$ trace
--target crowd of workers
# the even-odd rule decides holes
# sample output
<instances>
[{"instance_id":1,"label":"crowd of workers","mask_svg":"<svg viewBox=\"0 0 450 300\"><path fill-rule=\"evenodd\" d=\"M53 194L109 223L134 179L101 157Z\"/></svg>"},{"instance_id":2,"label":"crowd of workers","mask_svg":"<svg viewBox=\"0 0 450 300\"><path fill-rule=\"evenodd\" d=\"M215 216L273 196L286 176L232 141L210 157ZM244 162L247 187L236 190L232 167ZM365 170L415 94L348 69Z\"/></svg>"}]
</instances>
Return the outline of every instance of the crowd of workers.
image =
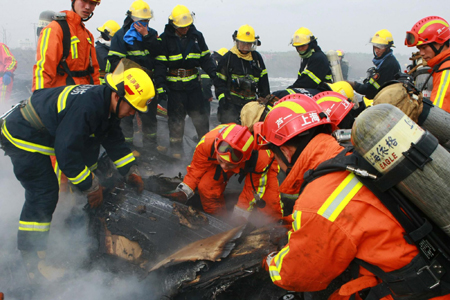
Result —
<instances>
[{"instance_id":1,"label":"crowd of workers","mask_svg":"<svg viewBox=\"0 0 450 300\"><path fill-rule=\"evenodd\" d=\"M177 159L183 158L182 144L186 114L192 119L199 141L182 183L166 197L184 203L198 191L204 211L219 216L226 214L224 192L230 177L237 174L245 186L231 215L236 223L245 222L253 211L259 211L272 220L292 224L288 242L279 252L269 255L263 262L275 284L292 291L315 291L324 289L356 259L377 267L384 275L374 274L361 267L355 278L333 294L334 300L352 297L374 299L403 296L407 299L425 299L450 294L450 289L446 280L433 289L427 277L442 278L432 272L419 272L410 266L425 268L420 260L417 247L404 238L403 228L374 194L350 171L331 172L305 185L304 174L341 153L343 148L330 133L337 128L350 128L356 115L364 109L364 103L354 99L354 90L372 100L385 83L394 79L401 69L393 54L394 40L389 30L379 30L372 38L374 64L363 83L342 81L333 83L333 73L328 59L310 30L302 26L295 32L291 42L302 59L297 80L284 90L271 93L266 69L262 56L255 50L261 43L251 25L243 25L233 33L234 47L211 53L202 34L195 26L192 12L184 5L174 6L162 35L148 25L154 14L148 4L142 0L132 2L122 26L110 19L97 29L101 35L96 42L83 23L90 19L101 0L72 0L72 9L55 14L48 11L41 15L36 63L33 69L33 95L24 103L12 110L2 123L2 146L14 165L14 173L25 189L25 203L19 220L18 247L33 281L46 281L44 256L53 213L57 204L62 174L87 197L92 208L101 205L103 197L101 184L95 174L100 145L104 148L118 170L139 193L145 188L128 142L133 138L133 118L141 118L144 135L144 147L167 153ZM450 33L449 24L441 17L428 17L417 22L407 34L405 44L409 47L417 46L422 57L432 69L433 85L431 102L450 113L449 47ZM6 45L0 43L0 99L9 92L17 64ZM170 150L158 144L157 129L157 105L167 100ZM209 119L212 83L219 103L218 116L221 125L210 131ZM292 215L284 215L280 192L297 197ZM338 53L344 77L349 73L340 49ZM280 169L288 176L280 185L277 176Z\"/></svg>"}]
</instances>

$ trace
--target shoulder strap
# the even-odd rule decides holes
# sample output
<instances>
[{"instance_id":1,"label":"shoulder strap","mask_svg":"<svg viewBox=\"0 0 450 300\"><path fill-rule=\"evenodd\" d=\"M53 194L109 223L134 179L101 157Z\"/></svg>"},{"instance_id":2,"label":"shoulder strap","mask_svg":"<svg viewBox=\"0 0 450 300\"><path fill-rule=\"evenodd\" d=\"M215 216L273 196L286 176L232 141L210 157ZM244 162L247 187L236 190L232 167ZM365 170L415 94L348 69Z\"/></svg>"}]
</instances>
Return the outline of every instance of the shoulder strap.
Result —
<instances>
[{"instance_id":1,"label":"shoulder strap","mask_svg":"<svg viewBox=\"0 0 450 300\"><path fill-rule=\"evenodd\" d=\"M71 42L71 35L67 20L56 20L56 21L61 27L63 34L63 54L58 66L58 73L63 76L64 72L68 74L66 81L67 86L68 85L75 85L75 81L74 80L71 72L67 64L66 59L68 58L70 50Z\"/></svg>"},{"instance_id":2,"label":"shoulder strap","mask_svg":"<svg viewBox=\"0 0 450 300\"><path fill-rule=\"evenodd\" d=\"M442 61L434 66L431 71L424 84L423 84L421 92L426 88L428 82L433 75L434 73L438 71L442 64L448 61L450 61L450 57L447 57Z\"/></svg>"},{"instance_id":3,"label":"shoulder strap","mask_svg":"<svg viewBox=\"0 0 450 300\"><path fill-rule=\"evenodd\" d=\"M308 170L304 176L304 182L300 189L300 194L309 183L316 179L329 173L346 170L354 172L358 178L383 204L394 216L406 231L405 238L409 244L416 244L423 257L429 261L435 257L439 252L443 252L445 257L450 257L450 246L446 241L449 239L439 231L439 229L430 222L423 212L416 207L399 191L393 186L386 188L386 183L382 181L379 184L379 179L373 180L378 177L383 177L362 157L358 153L354 152L350 155L345 155L349 152L354 150L351 146L343 150L335 157L322 163L315 169Z\"/></svg>"},{"instance_id":4,"label":"shoulder strap","mask_svg":"<svg viewBox=\"0 0 450 300\"><path fill-rule=\"evenodd\" d=\"M304 181L300 189L299 194L301 194L306 186L313 181L318 178L327 174L334 172L347 170L347 167L351 165L353 166L356 165L355 156L347 156L346 154L353 151L353 147L351 146L343 149L337 156L321 163L316 169L311 169L304 173Z\"/></svg>"},{"instance_id":5,"label":"shoulder strap","mask_svg":"<svg viewBox=\"0 0 450 300\"><path fill-rule=\"evenodd\" d=\"M92 65L91 47L89 50L89 57L90 61L89 65L87 69L83 71L71 71L68 66L67 61L66 61L69 55L71 46L71 35L69 26L67 20L55 20L61 27L63 34L63 54L61 59L57 68L58 74L63 75L67 73L68 75L66 79L66 85L75 85L74 77L79 77L90 76L90 83L94 84L93 78L91 74L95 72ZM93 43L93 36L89 33L89 38L91 39L91 43Z\"/></svg>"},{"instance_id":6,"label":"shoulder strap","mask_svg":"<svg viewBox=\"0 0 450 300\"><path fill-rule=\"evenodd\" d=\"M443 64L449 61L450 61L450 56L446 58L437 64L433 69L434 70L438 71L442 71L450 68L448 68L448 67L441 70L442 69L440 69Z\"/></svg>"},{"instance_id":7,"label":"shoulder strap","mask_svg":"<svg viewBox=\"0 0 450 300\"><path fill-rule=\"evenodd\" d=\"M243 180L248 173L256 173L255 170L259 154L259 152L254 150L253 149L250 159L245 162L245 164L244 168L240 170L239 175L238 182L241 183L242 183ZM262 174L262 173L263 172L259 173Z\"/></svg>"}]
</instances>

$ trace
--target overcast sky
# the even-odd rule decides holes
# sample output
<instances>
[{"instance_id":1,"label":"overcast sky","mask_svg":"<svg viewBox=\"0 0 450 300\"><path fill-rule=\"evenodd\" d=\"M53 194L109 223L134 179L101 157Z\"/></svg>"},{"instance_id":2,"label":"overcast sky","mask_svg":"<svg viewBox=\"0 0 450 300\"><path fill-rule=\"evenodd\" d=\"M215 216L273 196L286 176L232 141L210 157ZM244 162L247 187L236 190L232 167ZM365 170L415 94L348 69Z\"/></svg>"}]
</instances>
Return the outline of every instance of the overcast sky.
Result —
<instances>
[{"instance_id":1,"label":"overcast sky","mask_svg":"<svg viewBox=\"0 0 450 300\"><path fill-rule=\"evenodd\" d=\"M371 47L367 44L370 37L379 29L389 29L393 35L397 53L409 54L413 51L404 46L404 35L420 18L431 15L438 15L450 21L450 11L447 7L448 1L442 0L376 0L285 0L281 1L271 0L246 1L228 0L196 0L182 1L167 0L163 1L147 1L154 12L155 18L149 25L161 34L173 7L178 4L183 4L196 14L195 25L204 35L210 50L216 50L222 47L230 48L233 44L231 34L242 25L247 23L254 27L262 42L262 46L257 49L261 51L289 51L293 50L289 44L291 36L300 27L308 27L318 39L319 45L326 51L332 49L341 49L348 52L362 52L371 53ZM40 11L51 9L57 11L70 9L70 0L1 0L0 17L0 41L2 41L2 27L7 31L9 44L13 48L18 46L18 40L28 38L34 42L34 32L33 23L37 23ZM94 17L86 23L89 30L97 37L96 28L109 19L115 19L121 26L125 13L133 1L115 0L102 0L101 5L96 8Z\"/></svg>"}]
</instances>

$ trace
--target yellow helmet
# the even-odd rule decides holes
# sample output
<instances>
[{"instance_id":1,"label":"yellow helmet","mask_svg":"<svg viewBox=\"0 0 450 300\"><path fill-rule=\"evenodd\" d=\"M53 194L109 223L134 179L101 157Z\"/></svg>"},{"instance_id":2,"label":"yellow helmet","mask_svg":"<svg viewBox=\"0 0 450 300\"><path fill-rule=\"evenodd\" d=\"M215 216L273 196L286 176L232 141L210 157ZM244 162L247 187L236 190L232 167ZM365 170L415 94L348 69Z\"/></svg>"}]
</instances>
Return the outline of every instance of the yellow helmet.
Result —
<instances>
[{"instance_id":1,"label":"yellow helmet","mask_svg":"<svg viewBox=\"0 0 450 300\"><path fill-rule=\"evenodd\" d=\"M295 32L291 40L291 43L294 47L301 46L308 44L312 41L316 39L315 38L311 31L303 26L296 31Z\"/></svg>"},{"instance_id":2,"label":"yellow helmet","mask_svg":"<svg viewBox=\"0 0 450 300\"><path fill-rule=\"evenodd\" d=\"M141 0L137 0L133 2L128 11L127 14L131 16L133 20L137 21L140 20L145 20L153 18L153 12L145 1Z\"/></svg>"},{"instance_id":3,"label":"yellow helmet","mask_svg":"<svg viewBox=\"0 0 450 300\"><path fill-rule=\"evenodd\" d=\"M246 24L247 25L242 25L237 31L235 35L235 39L239 41L246 42L256 42L255 31L250 25Z\"/></svg>"},{"instance_id":4,"label":"yellow helmet","mask_svg":"<svg viewBox=\"0 0 450 300\"><path fill-rule=\"evenodd\" d=\"M251 25L245 24L246 25L242 25L239 29L234 32L232 36L236 46L239 50L244 51L255 51L257 46L261 46L261 42L259 40L259 36L255 36L255 31Z\"/></svg>"},{"instance_id":5,"label":"yellow helmet","mask_svg":"<svg viewBox=\"0 0 450 300\"><path fill-rule=\"evenodd\" d=\"M151 102L155 95L155 91L153 83L151 79L148 75L138 64L127 59L122 59L116 68L113 73L106 74L105 79L106 84L114 91L118 93L122 97L134 108L140 112L145 113L148 111L147 104Z\"/></svg>"},{"instance_id":6,"label":"yellow helmet","mask_svg":"<svg viewBox=\"0 0 450 300\"><path fill-rule=\"evenodd\" d=\"M217 53L218 53L222 56L224 56L228 51L228 49L226 48L222 48L218 50Z\"/></svg>"},{"instance_id":7,"label":"yellow helmet","mask_svg":"<svg viewBox=\"0 0 450 300\"><path fill-rule=\"evenodd\" d=\"M387 30L386 29L382 29L382 30L376 32L374 36L370 39L370 43L377 47L382 48L390 47L394 47L394 43L392 34Z\"/></svg>"},{"instance_id":8,"label":"yellow helmet","mask_svg":"<svg viewBox=\"0 0 450 300\"><path fill-rule=\"evenodd\" d=\"M348 82L344 81L339 81L337 82L328 84L333 91L336 92L337 92L343 95L349 99L354 103L358 100L356 100L354 91L352 87Z\"/></svg>"},{"instance_id":9,"label":"yellow helmet","mask_svg":"<svg viewBox=\"0 0 450 300\"><path fill-rule=\"evenodd\" d=\"M189 26L194 23L193 22L193 15L186 6L182 5L178 5L173 8L173 9L169 18L173 25L180 28Z\"/></svg>"},{"instance_id":10,"label":"yellow helmet","mask_svg":"<svg viewBox=\"0 0 450 300\"><path fill-rule=\"evenodd\" d=\"M336 50L338 57L343 57L344 55L343 51L341 50Z\"/></svg>"},{"instance_id":11,"label":"yellow helmet","mask_svg":"<svg viewBox=\"0 0 450 300\"><path fill-rule=\"evenodd\" d=\"M109 20L102 25L102 26L97 28L98 31L106 34L110 36L111 37L113 37L116 32L121 28L119 24L113 20Z\"/></svg>"}]
</instances>

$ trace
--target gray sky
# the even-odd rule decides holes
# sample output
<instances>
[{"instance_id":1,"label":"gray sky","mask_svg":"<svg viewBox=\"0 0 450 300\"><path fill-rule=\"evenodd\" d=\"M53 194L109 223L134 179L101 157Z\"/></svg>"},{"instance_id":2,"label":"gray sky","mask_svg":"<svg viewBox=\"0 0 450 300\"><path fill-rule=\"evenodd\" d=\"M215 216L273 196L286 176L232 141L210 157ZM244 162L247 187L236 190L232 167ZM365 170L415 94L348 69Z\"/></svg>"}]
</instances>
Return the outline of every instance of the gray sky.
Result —
<instances>
[{"instance_id":1,"label":"gray sky","mask_svg":"<svg viewBox=\"0 0 450 300\"><path fill-rule=\"evenodd\" d=\"M204 35L210 50L216 50L222 47L230 48L232 44L231 34L240 26L247 23L255 28L256 32L261 38L262 46L257 49L261 51L293 51L289 45L290 39L296 29L303 26L309 28L318 39L319 44L324 51L332 49L341 49L345 52L362 52L371 53L371 47L367 44L370 37L379 29L387 29L392 32L396 46L395 53L409 54L413 51L404 45L405 32L410 29L414 23L423 17L431 15L437 15L450 20L450 15L443 15L450 11L444 8L448 1L441 0L376 0L327 0L285 0L281 1L271 0L248 1L226 0L196 0L182 1L166 0L164 1L147 1L154 12L155 18L149 25L161 34L173 7L178 4L183 4L196 13L195 25ZM10 47L17 47L19 39L29 38L34 41L33 23L37 23L39 14L43 10L51 9L56 11L70 9L70 0L1 0L0 20L0 33L3 27L7 30ZM89 30L97 37L96 28L109 19L114 19L121 25L126 12L133 1L113 0L102 0L101 5L97 7L93 18L86 23Z\"/></svg>"}]
</instances>

